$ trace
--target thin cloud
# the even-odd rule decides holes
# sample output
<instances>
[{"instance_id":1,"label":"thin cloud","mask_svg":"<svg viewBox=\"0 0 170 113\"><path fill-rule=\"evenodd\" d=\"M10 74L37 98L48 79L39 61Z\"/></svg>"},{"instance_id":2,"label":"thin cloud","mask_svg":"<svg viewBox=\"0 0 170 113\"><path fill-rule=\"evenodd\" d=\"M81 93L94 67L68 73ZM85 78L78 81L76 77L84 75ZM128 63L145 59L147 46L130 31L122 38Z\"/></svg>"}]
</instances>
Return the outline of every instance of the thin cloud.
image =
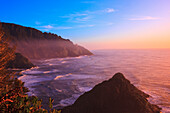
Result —
<instances>
[{"instance_id":1,"label":"thin cloud","mask_svg":"<svg viewBox=\"0 0 170 113\"><path fill-rule=\"evenodd\" d=\"M54 27L54 29L61 29L59 30L64 29L72 29L73 27L62 26L60 27Z\"/></svg>"},{"instance_id":2,"label":"thin cloud","mask_svg":"<svg viewBox=\"0 0 170 113\"><path fill-rule=\"evenodd\" d=\"M72 29L72 27L66 26L61 26L55 27L51 25L47 25L45 26L41 26L39 27L44 29L42 30L48 31L52 29L53 30L66 29Z\"/></svg>"},{"instance_id":3,"label":"thin cloud","mask_svg":"<svg viewBox=\"0 0 170 113\"><path fill-rule=\"evenodd\" d=\"M54 27L50 25L45 25L47 26L39 26L46 29L50 29L54 28Z\"/></svg>"},{"instance_id":4,"label":"thin cloud","mask_svg":"<svg viewBox=\"0 0 170 113\"><path fill-rule=\"evenodd\" d=\"M106 13L110 13L115 12L115 9L111 8L108 8L104 10Z\"/></svg>"},{"instance_id":5,"label":"thin cloud","mask_svg":"<svg viewBox=\"0 0 170 113\"><path fill-rule=\"evenodd\" d=\"M90 16L86 16L84 17L80 17L76 18L75 17L73 21L78 22L86 22L90 20L92 18Z\"/></svg>"},{"instance_id":6,"label":"thin cloud","mask_svg":"<svg viewBox=\"0 0 170 113\"><path fill-rule=\"evenodd\" d=\"M96 25L80 25L76 27L80 28L89 27L94 27Z\"/></svg>"},{"instance_id":7,"label":"thin cloud","mask_svg":"<svg viewBox=\"0 0 170 113\"><path fill-rule=\"evenodd\" d=\"M96 3L96 1L83 1L80 3L91 4Z\"/></svg>"},{"instance_id":8,"label":"thin cloud","mask_svg":"<svg viewBox=\"0 0 170 113\"><path fill-rule=\"evenodd\" d=\"M93 11L86 11L87 14L95 14L93 15L97 14L95 15L99 14L112 13L116 11L115 9L111 8L105 8L107 9Z\"/></svg>"},{"instance_id":9,"label":"thin cloud","mask_svg":"<svg viewBox=\"0 0 170 113\"><path fill-rule=\"evenodd\" d=\"M129 20L136 21L149 20L158 20L160 18L149 16L145 16L143 17L133 18L127 19Z\"/></svg>"},{"instance_id":10,"label":"thin cloud","mask_svg":"<svg viewBox=\"0 0 170 113\"><path fill-rule=\"evenodd\" d=\"M105 8L107 9L92 11L90 11L86 10L88 11L84 11L81 13L75 13L64 16L61 16L61 18L67 18L68 20L67 21L71 22L80 23L84 23L91 20L92 19L97 15L99 15L107 13L111 13L115 12L115 9L111 8Z\"/></svg>"},{"instance_id":11,"label":"thin cloud","mask_svg":"<svg viewBox=\"0 0 170 113\"><path fill-rule=\"evenodd\" d=\"M36 25L40 25L41 23L37 21L35 23Z\"/></svg>"},{"instance_id":12,"label":"thin cloud","mask_svg":"<svg viewBox=\"0 0 170 113\"><path fill-rule=\"evenodd\" d=\"M73 13L75 14L70 14L66 16L60 16L63 18L71 18L84 16L88 15L89 14L81 13Z\"/></svg>"},{"instance_id":13,"label":"thin cloud","mask_svg":"<svg viewBox=\"0 0 170 113\"><path fill-rule=\"evenodd\" d=\"M109 26L110 26L114 24L115 23L110 22L110 23L105 24Z\"/></svg>"},{"instance_id":14,"label":"thin cloud","mask_svg":"<svg viewBox=\"0 0 170 113\"><path fill-rule=\"evenodd\" d=\"M62 30L71 29L82 28L86 28L93 27L96 25L90 24L88 25L79 25L71 27L72 26L56 26L58 27L50 25L43 26L39 26L40 28L40 30L44 31L57 30Z\"/></svg>"},{"instance_id":15,"label":"thin cloud","mask_svg":"<svg viewBox=\"0 0 170 113\"><path fill-rule=\"evenodd\" d=\"M84 13L73 13L75 14L70 14L66 16L62 16L62 18L68 18L68 21L71 22L75 22L80 23L85 22L90 20L92 18L88 15L90 14Z\"/></svg>"}]
</instances>

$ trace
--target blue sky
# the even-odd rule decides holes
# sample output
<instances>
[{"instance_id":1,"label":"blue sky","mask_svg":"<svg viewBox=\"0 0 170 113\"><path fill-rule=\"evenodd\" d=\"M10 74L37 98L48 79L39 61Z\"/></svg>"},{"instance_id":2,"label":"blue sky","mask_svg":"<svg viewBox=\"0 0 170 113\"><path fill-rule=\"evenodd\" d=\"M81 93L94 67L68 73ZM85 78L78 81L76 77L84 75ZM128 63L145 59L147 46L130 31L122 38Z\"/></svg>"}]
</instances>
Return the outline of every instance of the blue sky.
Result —
<instances>
[{"instance_id":1,"label":"blue sky","mask_svg":"<svg viewBox=\"0 0 170 113\"><path fill-rule=\"evenodd\" d=\"M51 32L60 35L64 38L70 39L74 42L82 45L90 49L103 49L126 48L158 48L160 40L163 35L165 37L161 45L166 45L165 42L170 41L169 32L168 33L170 22L170 0L0 0L1 7L0 8L1 13L0 17L0 21L4 22L13 23L38 29L42 31ZM162 46L159 48L167 48L167 46ZM154 39L158 40L155 42L150 41ZM156 46L155 43L159 43ZM152 44L154 46L148 46ZM122 47L123 43L125 45ZM141 43L143 40L143 44ZM145 44L148 43L148 45Z\"/></svg>"}]
</instances>

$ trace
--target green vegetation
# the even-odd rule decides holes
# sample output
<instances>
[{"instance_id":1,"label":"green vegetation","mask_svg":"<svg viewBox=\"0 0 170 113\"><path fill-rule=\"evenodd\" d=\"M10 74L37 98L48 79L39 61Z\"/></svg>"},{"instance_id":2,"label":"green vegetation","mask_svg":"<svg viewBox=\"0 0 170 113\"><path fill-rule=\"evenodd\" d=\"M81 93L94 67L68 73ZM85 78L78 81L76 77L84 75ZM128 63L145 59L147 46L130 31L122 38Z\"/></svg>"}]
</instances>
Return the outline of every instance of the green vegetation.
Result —
<instances>
[{"instance_id":1,"label":"green vegetation","mask_svg":"<svg viewBox=\"0 0 170 113\"><path fill-rule=\"evenodd\" d=\"M49 110L43 109L41 104L42 100L40 100L35 96L31 96L29 97L26 93L29 91L28 88L24 87L24 83L20 80L19 80L15 77L15 73L10 71L5 68L7 63L15 57L14 53L15 49L13 46L13 48L9 47L9 45L7 42L7 40L2 38L3 36L4 35L0 25L0 112L5 113L49 113L59 113L62 111L58 111L54 109L52 104L54 100L50 98L49 101ZM0 24L1 26L1 22Z\"/></svg>"}]
</instances>

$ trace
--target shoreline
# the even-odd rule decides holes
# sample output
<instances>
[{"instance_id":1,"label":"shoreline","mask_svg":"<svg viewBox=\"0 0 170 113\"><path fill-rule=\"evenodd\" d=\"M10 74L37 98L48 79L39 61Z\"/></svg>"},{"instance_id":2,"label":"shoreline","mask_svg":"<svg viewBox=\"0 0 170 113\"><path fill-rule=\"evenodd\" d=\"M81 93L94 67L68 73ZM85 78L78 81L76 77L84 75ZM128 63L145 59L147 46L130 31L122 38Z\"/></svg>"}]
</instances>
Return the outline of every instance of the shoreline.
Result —
<instances>
[{"instance_id":1,"label":"shoreline","mask_svg":"<svg viewBox=\"0 0 170 113\"><path fill-rule=\"evenodd\" d=\"M48 59L45 61L39 62L44 64L42 65L45 66L50 66L49 70L53 69L50 67L57 67L55 68L62 67L60 68L59 68L59 71L61 71L63 70L60 70L61 68L65 69L66 68L62 68L67 66L72 66L72 65L74 61L74 65L79 61L86 60L90 60L88 59L94 60L94 58L96 58L96 56L99 57L101 56L97 55L93 56L95 57L91 57L88 56L84 58L85 57L80 58L82 57L76 57L78 58L73 57L65 58L57 58L57 64L54 64L56 59ZM150 93L146 92L149 90L142 90L144 88L139 88L143 91L147 93L148 94L150 94L150 98L149 96L148 101L154 104L156 103L157 105L163 107L162 112L169 110L169 108L165 105L164 105L160 103L165 101L160 101L158 97L158 100L156 96L156 99L152 94L152 93L148 92ZM59 86L59 85L63 85L64 81L63 83L52 82L53 81L54 78L58 79L59 77L60 81L62 81L61 79L59 76L61 75L65 75L68 71L62 73L66 73L64 74L60 74L60 72L58 74L58 72L54 75L58 75L57 76L53 76L53 72L52 74L53 78L52 81L46 81L47 80L40 82L39 82L38 81L38 85L34 87L38 89L40 87L38 86L40 83L40 85L44 85L47 89L48 92L49 88L47 87L45 86L47 82L50 82L51 82L52 83L51 84L49 83L49 85L52 85L52 84L53 83ZM72 96L75 97L73 96L75 95L65 96L61 96L61 91L60 87L55 89L55 85L54 88L50 88L51 90L57 90L55 91L54 91L54 95L57 95L57 93L60 93L60 95L57 97L59 98L55 97L55 96L53 97L58 99L56 99L53 101L56 102L56 104L54 103L55 104L53 105L58 107L57 103L58 103L60 103L61 100L64 99L72 98ZM136 87L140 87L140 84L138 84L139 81L138 80L140 76L130 76L136 73L129 73L129 75L126 72L128 70L123 71L119 71L125 73L127 75L128 75L128 79L133 81L130 81L134 84L136 84L137 83ZM45 98L43 94L42 96L40 92L39 95L40 93L40 97ZM68 83L69 80L66 80L65 83ZM98 67L96 67L96 69L101 69ZM154 101L149 101L152 100L153 97L154 99ZM42 72L43 73L42 76L46 75ZM48 72L47 75L50 75ZM64 76L64 78L61 78L63 79L66 77ZM44 94L47 95L48 97L48 94ZM75 72L78 73L78 72L79 71ZM133 78L134 80L134 81L132 80ZM96 82L95 86L97 84ZM88 62L90 61L85 61ZM93 72L93 67L92 70ZM45 68L45 70L44 73L46 70ZM141 72L140 74L142 75ZM89 71L91 71L90 69ZM151 83L150 85L152 85ZM64 87L66 87L65 85ZM46 102L48 102L47 100ZM82 59L83 58L85 59ZM58 66L55 66L56 65ZM60 98L62 99L59 99Z\"/></svg>"},{"instance_id":2,"label":"shoreline","mask_svg":"<svg viewBox=\"0 0 170 113\"><path fill-rule=\"evenodd\" d=\"M72 85L72 87L70 87L74 79L63 79L68 76L64 76L64 78L60 79L61 78L54 80L55 79L49 80L43 79L42 81L34 82L33 84L31 83L30 82L31 86L25 86L28 87L30 89L31 89L29 93L28 91L29 96L37 96L38 98L43 100L42 105L43 103L45 109L46 108L48 107L48 98L46 97L50 97L54 99L54 108L61 109L65 107L73 104L77 99L80 96L86 92L92 89L94 87L92 87L88 90L84 91L80 93L80 87L79 89L77 85ZM142 90L144 92L145 92L150 95L147 99L152 104L156 104L151 101L150 100L154 97L147 92ZM158 106L162 108L162 106L159 106L158 104ZM28 76L32 76L30 75L25 75ZM24 78L24 75L23 76ZM52 86L54 87L51 87Z\"/></svg>"}]
</instances>

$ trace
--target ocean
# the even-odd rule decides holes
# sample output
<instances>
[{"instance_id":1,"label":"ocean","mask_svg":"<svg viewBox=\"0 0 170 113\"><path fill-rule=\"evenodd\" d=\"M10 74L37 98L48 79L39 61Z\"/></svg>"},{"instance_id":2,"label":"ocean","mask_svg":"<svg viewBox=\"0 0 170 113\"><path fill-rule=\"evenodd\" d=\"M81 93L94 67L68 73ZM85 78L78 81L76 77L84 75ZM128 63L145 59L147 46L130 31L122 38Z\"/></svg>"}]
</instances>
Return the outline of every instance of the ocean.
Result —
<instances>
[{"instance_id":1,"label":"ocean","mask_svg":"<svg viewBox=\"0 0 170 113\"><path fill-rule=\"evenodd\" d=\"M23 76L18 78L25 82L25 86L30 89L29 95L35 95L43 99L50 97L54 98L55 102L54 103L54 107L61 107L69 105L74 103L74 102L79 96L85 92L90 90L97 84L112 77L115 73L120 72L124 74L126 78L130 80L132 84L133 84L138 88L151 96L148 100L152 103L156 104L162 108L162 112L166 113L170 112L170 49L161 49L129 50L125 50L99 50L91 51L95 54L91 56L85 56L62 58L57 58L42 60L32 60L37 67L22 71ZM44 103L48 101L46 99Z\"/></svg>"}]
</instances>

